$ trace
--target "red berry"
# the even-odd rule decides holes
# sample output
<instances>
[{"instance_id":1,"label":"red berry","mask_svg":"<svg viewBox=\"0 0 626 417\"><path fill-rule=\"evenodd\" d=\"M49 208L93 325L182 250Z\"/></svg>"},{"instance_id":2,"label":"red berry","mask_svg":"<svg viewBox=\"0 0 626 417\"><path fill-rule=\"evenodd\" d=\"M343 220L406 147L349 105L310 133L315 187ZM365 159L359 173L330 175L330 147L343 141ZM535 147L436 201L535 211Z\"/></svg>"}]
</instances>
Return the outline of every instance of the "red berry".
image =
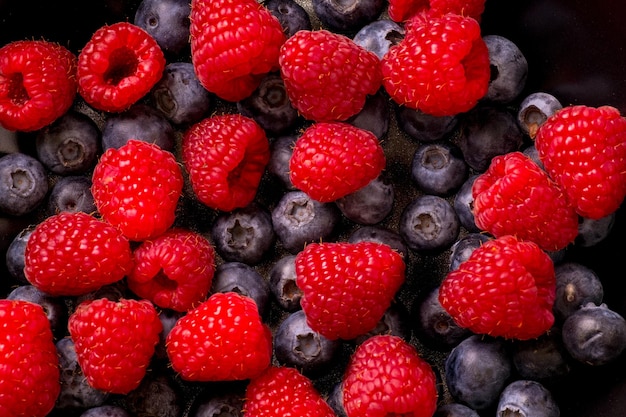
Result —
<instances>
[{"instance_id":1,"label":"red berry","mask_svg":"<svg viewBox=\"0 0 626 417\"><path fill-rule=\"evenodd\" d=\"M381 77L380 60L375 54L356 44L350 38L324 30L301 30L289 38L281 48L279 60L281 73L287 93L293 106L306 118L315 121L343 121L361 111L364 106L367 96L375 94L381 86Z\"/></svg>"},{"instance_id":2,"label":"red berry","mask_svg":"<svg viewBox=\"0 0 626 417\"><path fill-rule=\"evenodd\" d=\"M30 283L42 291L54 296L72 296L84 294L98 289L103 286L116 282L123 278L132 268L132 254L129 242L115 227L83 212L62 212L47 218L36 226L28 240L25 249L25 265L24 272Z\"/></svg>"},{"instance_id":3,"label":"red berry","mask_svg":"<svg viewBox=\"0 0 626 417\"><path fill-rule=\"evenodd\" d=\"M48 317L40 305L26 301L1 299L0 304L0 381L0 415L15 417L44 417L52 410L61 390L60 381L59 361Z\"/></svg>"},{"instance_id":4,"label":"red berry","mask_svg":"<svg viewBox=\"0 0 626 417\"><path fill-rule=\"evenodd\" d=\"M146 300L121 299L117 301L102 298L83 302L79 305L69 318L68 329L75 346L78 362L90 386L108 393L126 394L138 387L146 372L162 330L162 325L157 312L152 304Z\"/></svg>"},{"instance_id":5,"label":"red berry","mask_svg":"<svg viewBox=\"0 0 626 417\"><path fill-rule=\"evenodd\" d=\"M369 131L355 127L347 123L337 122L326 123L321 121L308 127L297 140L294 147L289 166L291 183L296 187L305 192L312 198L320 202L331 202L357 191L379 176L385 166L386 160L384 152L377 137Z\"/></svg>"},{"instance_id":6,"label":"red berry","mask_svg":"<svg viewBox=\"0 0 626 417\"><path fill-rule=\"evenodd\" d=\"M271 71L277 71L279 50L286 39L281 24L265 7L255 0L191 0L190 28L192 61L199 81L207 90L228 101L239 101L249 96L259 85L263 77Z\"/></svg>"},{"instance_id":7,"label":"red berry","mask_svg":"<svg viewBox=\"0 0 626 417\"><path fill-rule=\"evenodd\" d=\"M554 322L552 308L555 297L556 280L553 263L549 256L533 242L519 240L513 236L507 235L486 242L471 253L470 257L457 268L446 276L439 289L439 299L443 307L461 327L467 328L475 333L521 340L536 338L549 330Z\"/></svg>"},{"instance_id":8,"label":"red berry","mask_svg":"<svg viewBox=\"0 0 626 417\"><path fill-rule=\"evenodd\" d=\"M147 94L156 83L160 80L166 64L164 55L155 39L140 27L127 22L121 22L99 28L79 53L77 71L80 94L88 104L99 110L110 112L122 112Z\"/></svg>"},{"instance_id":9,"label":"red berry","mask_svg":"<svg viewBox=\"0 0 626 417\"><path fill-rule=\"evenodd\" d=\"M449 13L453 13L464 16L474 18L479 22L485 7L485 0L389 0L388 12L389 16L393 21L401 23L409 20L418 13L426 12L434 16L440 16Z\"/></svg>"},{"instance_id":10,"label":"red berry","mask_svg":"<svg viewBox=\"0 0 626 417\"><path fill-rule=\"evenodd\" d=\"M545 121L539 129L535 138L535 143L539 157L549 175L559 184L580 216L592 219L598 219L608 216L617 210L626 196L626 121L615 107L605 106L596 108L582 105L564 107Z\"/></svg>"},{"instance_id":11,"label":"red berry","mask_svg":"<svg viewBox=\"0 0 626 417\"><path fill-rule=\"evenodd\" d=\"M350 360L343 378L343 403L347 417L383 417L388 416L431 417L436 409L438 397L435 374L430 364L421 358L417 350L410 344L398 336L388 335L376 335L367 339L358 346Z\"/></svg>"},{"instance_id":12,"label":"red berry","mask_svg":"<svg viewBox=\"0 0 626 417\"><path fill-rule=\"evenodd\" d=\"M356 243L339 242L335 243L315 243L307 245L304 250L296 255L295 263L296 271L296 282L302 293L301 304L306 316L307 323L313 330L332 340L341 339L350 340L366 333L374 328L390 305L396 293L405 280L405 264L401 254L387 245L375 242L363 241Z\"/></svg>"},{"instance_id":13,"label":"red berry","mask_svg":"<svg viewBox=\"0 0 626 417\"><path fill-rule=\"evenodd\" d=\"M183 138L182 156L194 192L197 198L207 206L218 210L229 211L246 206L253 201L270 157L269 142L264 131L253 119L237 114L224 114L210 117L199 122L186 131Z\"/></svg>"},{"instance_id":14,"label":"red berry","mask_svg":"<svg viewBox=\"0 0 626 417\"><path fill-rule=\"evenodd\" d=\"M234 292L212 294L207 300L178 320L166 339L166 350L173 369L184 379L190 381L218 381L243 380L256 377L269 366L272 356L272 333L268 326L263 323L256 304L251 298Z\"/></svg>"},{"instance_id":15,"label":"red berry","mask_svg":"<svg viewBox=\"0 0 626 417\"><path fill-rule=\"evenodd\" d=\"M62 46L55 43L39 40L25 40L11 42L0 48L0 125L10 131L34 131L42 128L50 124L65 113L71 107L77 92L76 69L77 59L74 54Z\"/></svg>"},{"instance_id":16,"label":"red berry","mask_svg":"<svg viewBox=\"0 0 626 417\"><path fill-rule=\"evenodd\" d=\"M110 148L103 154L94 169L92 177L92 193L98 210L104 219L121 230L123 234L131 240L140 241L155 237L163 233L174 223L177 204L182 193L183 183L182 171L173 154L161 149L158 145L138 140L132 139L119 149Z\"/></svg>"},{"instance_id":17,"label":"red berry","mask_svg":"<svg viewBox=\"0 0 626 417\"><path fill-rule=\"evenodd\" d=\"M134 267L127 277L128 288L139 296L150 300L159 307L184 312L198 305L205 300L210 289L215 269L215 252L213 247L206 238L195 232L179 229L171 229L154 239L143 242L134 252Z\"/></svg>"}]
</instances>

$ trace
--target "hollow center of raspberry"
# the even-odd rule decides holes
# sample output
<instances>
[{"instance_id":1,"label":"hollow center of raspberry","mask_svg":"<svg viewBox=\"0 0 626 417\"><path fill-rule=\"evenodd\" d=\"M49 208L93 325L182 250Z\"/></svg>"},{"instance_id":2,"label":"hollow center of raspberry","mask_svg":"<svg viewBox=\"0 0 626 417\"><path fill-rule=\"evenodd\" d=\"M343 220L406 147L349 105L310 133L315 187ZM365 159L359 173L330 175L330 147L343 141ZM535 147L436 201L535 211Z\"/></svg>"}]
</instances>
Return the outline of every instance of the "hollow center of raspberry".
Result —
<instances>
[{"instance_id":1,"label":"hollow center of raspberry","mask_svg":"<svg viewBox=\"0 0 626 417\"><path fill-rule=\"evenodd\" d=\"M104 74L104 81L111 85L117 85L124 79L135 74L138 66L138 61L134 52L129 48L119 48L112 52L109 58L109 66Z\"/></svg>"},{"instance_id":2,"label":"hollow center of raspberry","mask_svg":"<svg viewBox=\"0 0 626 417\"><path fill-rule=\"evenodd\" d=\"M178 287L178 283L174 280L170 279L163 271L164 270L160 270L156 275L154 278L154 283L155 281L156 285L167 290L174 290Z\"/></svg>"},{"instance_id":3,"label":"hollow center of raspberry","mask_svg":"<svg viewBox=\"0 0 626 417\"><path fill-rule=\"evenodd\" d=\"M234 169L229 172L227 179L227 181L230 186L237 185L240 181L240 180L244 173L246 164L246 162L244 158Z\"/></svg>"},{"instance_id":4,"label":"hollow center of raspberry","mask_svg":"<svg viewBox=\"0 0 626 417\"><path fill-rule=\"evenodd\" d=\"M318 356L321 351L321 347L320 342L318 336L312 333L305 333L297 336L297 344L294 349L296 354L306 359L312 359Z\"/></svg>"},{"instance_id":5,"label":"hollow center of raspberry","mask_svg":"<svg viewBox=\"0 0 626 417\"><path fill-rule=\"evenodd\" d=\"M20 106L24 105L30 98L27 91L24 86L22 73L17 73L12 75L8 78L9 94L10 99L15 105Z\"/></svg>"}]
</instances>

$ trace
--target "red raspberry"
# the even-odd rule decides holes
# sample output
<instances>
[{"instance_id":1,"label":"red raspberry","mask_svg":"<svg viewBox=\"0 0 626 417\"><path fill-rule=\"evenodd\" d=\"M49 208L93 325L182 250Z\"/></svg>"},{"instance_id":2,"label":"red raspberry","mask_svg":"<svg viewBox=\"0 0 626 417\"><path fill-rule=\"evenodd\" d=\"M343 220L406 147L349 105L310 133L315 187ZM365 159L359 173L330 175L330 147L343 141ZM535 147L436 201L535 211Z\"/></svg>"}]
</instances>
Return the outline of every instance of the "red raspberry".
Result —
<instances>
[{"instance_id":1,"label":"red raspberry","mask_svg":"<svg viewBox=\"0 0 626 417\"><path fill-rule=\"evenodd\" d=\"M295 417L335 417L335 413L317 390L310 379L294 368L282 366L270 366L259 376L251 380L247 387L243 412L246 417L290 416Z\"/></svg>"},{"instance_id":2,"label":"red raspberry","mask_svg":"<svg viewBox=\"0 0 626 417\"><path fill-rule=\"evenodd\" d=\"M377 137L371 132L343 122L320 122L309 126L296 141L289 164L290 178L294 186L305 192L312 198L320 202L330 202L357 191L379 176L385 166L386 160L384 152Z\"/></svg>"},{"instance_id":3,"label":"red raspberry","mask_svg":"<svg viewBox=\"0 0 626 417\"><path fill-rule=\"evenodd\" d=\"M521 152L513 152L493 158L487 171L479 175L474 182L472 187L473 211L476 225L496 237L507 235L514 235L523 240L531 240L547 251L557 251L572 243L578 234L578 216L562 191L535 162Z\"/></svg>"},{"instance_id":4,"label":"red raspberry","mask_svg":"<svg viewBox=\"0 0 626 417\"><path fill-rule=\"evenodd\" d=\"M268 326L263 323L256 304L251 298L234 292L225 292L212 294L207 300L178 320L166 339L166 350L173 369L184 379L190 381L222 381L251 379L259 375L269 366L272 356L272 333Z\"/></svg>"},{"instance_id":5,"label":"red raspberry","mask_svg":"<svg viewBox=\"0 0 626 417\"><path fill-rule=\"evenodd\" d=\"M550 117L539 129L535 138L535 143L539 157L549 175L560 185L580 216L592 219L598 219L608 216L617 210L626 196L626 121L615 107L605 106L595 108L582 105L576 105L563 108Z\"/></svg>"},{"instance_id":6,"label":"red raspberry","mask_svg":"<svg viewBox=\"0 0 626 417\"><path fill-rule=\"evenodd\" d=\"M50 124L65 113L71 107L77 92L76 70L77 60L74 54L60 45L45 41L25 40L12 42L0 48L0 125L10 131L34 131L42 128Z\"/></svg>"},{"instance_id":7,"label":"red raspberry","mask_svg":"<svg viewBox=\"0 0 626 417\"><path fill-rule=\"evenodd\" d=\"M103 154L94 169L92 177L92 193L98 210L105 220L120 229L125 236L134 241L140 241L156 237L164 232L173 224L178 201L182 193L183 181L182 171L173 154L161 149L158 145L138 140L132 139L119 149L110 148Z\"/></svg>"},{"instance_id":8,"label":"red raspberry","mask_svg":"<svg viewBox=\"0 0 626 417\"><path fill-rule=\"evenodd\" d=\"M434 16L441 16L448 13L453 13L464 16L474 18L479 22L485 7L485 0L389 0L388 12L389 16L393 21L401 23L410 19L419 13L426 12Z\"/></svg>"},{"instance_id":9,"label":"red raspberry","mask_svg":"<svg viewBox=\"0 0 626 417\"><path fill-rule=\"evenodd\" d=\"M287 93L293 106L306 118L315 121L343 121L361 111L364 106L367 96L377 93L381 85L381 71L379 58L373 53L358 45L345 36L324 30L301 30L289 38L281 48L279 60L281 73Z\"/></svg>"},{"instance_id":10,"label":"red raspberry","mask_svg":"<svg viewBox=\"0 0 626 417\"><path fill-rule=\"evenodd\" d=\"M366 333L374 328L390 305L396 293L405 280L405 264L402 255L387 245L375 242L363 241L356 243L339 242L335 243L315 243L307 245L304 250L297 254L295 261L297 286L302 290L301 304L308 324L312 329L331 340L341 339L350 340Z\"/></svg>"},{"instance_id":11,"label":"red raspberry","mask_svg":"<svg viewBox=\"0 0 626 417\"><path fill-rule=\"evenodd\" d=\"M215 269L215 252L213 247L206 238L195 232L179 229L171 229L154 239L143 242L134 252L134 267L127 277L128 288L142 298L147 298L160 307L184 312L198 305L205 300L210 289Z\"/></svg>"},{"instance_id":12,"label":"red raspberry","mask_svg":"<svg viewBox=\"0 0 626 417\"><path fill-rule=\"evenodd\" d=\"M123 278L132 268L132 254L129 242L115 227L83 212L62 212L47 218L36 226L29 238L25 248L25 265L24 272L29 282L43 292L56 296L72 296L84 294L98 289L103 286L116 282Z\"/></svg>"},{"instance_id":13,"label":"red raspberry","mask_svg":"<svg viewBox=\"0 0 626 417\"><path fill-rule=\"evenodd\" d=\"M0 319L2 323L0 329L0 415L15 417L44 417L52 410L61 390L60 381L59 361L48 318L41 306L27 301L1 299L0 304Z\"/></svg>"},{"instance_id":14,"label":"red raspberry","mask_svg":"<svg viewBox=\"0 0 626 417\"><path fill-rule=\"evenodd\" d=\"M487 93L490 79L490 68L489 51L482 37L479 23L474 19L454 14L447 14L439 18L430 18L420 14L414 17L406 27L406 36L401 42L391 48L382 60L383 86L393 100L399 104L435 116L449 116L468 111Z\"/></svg>"},{"instance_id":15,"label":"red raspberry","mask_svg":"<svg viewBox=\"0 0 626 417\"><path fill-rule=\"evenodd\" d=\"M164 55L155 39L140 27L127 22L120 22L107 26L103 26L95 32L79 54L77 71L80 94L88 104L99 110L110 112L122 112L147 94L156 83L160 80L166 64Z\"/></svg>"},{"instance_id":16,"label":"red raspberry","mask_svg":"<svg viewBox=\"0 0 626 417\"><path fill-rule=\"evenodd\" d=\"M430 364L421 358L417 350L411 345L398 336L388 335L376 335L367 339L359 345L352 356L344 374L342 384L344 408L348 417L383 417L387 416L430 417L435 413L438 397L435 374Z\"/></svg>"},{"instance_id":17,"label":"red raspberry","mask_svg":"<svg viewBox=\"0 0 626 417\"><path fill-rule=\"evenodd\" d=\"M68 322L68 329L75 346L78 362L90 386L108 393L126 394L137 388L145 375L163 327L157 312L152 304L146 300L121 299L117 301L102 298L81 303L71 315Z\"/></svg>"},{"instance_id":18,"label":"red raspberry","mask_svg":"<svg viewBox=\"0 0 626 417\"><path fill-rule=\"evenodd\" d=\"M263 77L269 72L278 70L278 61L279 49L286 39L280 22L263 6L255 0L192 0L191 5L190 26L192 61L199 81L207 90L228 101L239 101L249 96L259 85Z\"/></svg>"},{"instance_id":19,"label":"red raspberry","mask_svg":"<svg viewBox=\"0 0 626 417\"><path fill-rule=\"evenodd\" d=\"M519 240L512 236L508 235L487 241L473 251L468 259L457 269L449 273L441 284L439 291L439 300L444 308L461 327L467 328L475 333L521 340L536 338L549 330L555 320L552 311L555 294L556 279L552 259L533 242Z\"/></svg>"},{"instance_id":20,"label":"red raspberry","mask_svg":"<svg viewBox=\"0 0 626 417\"><path fill-rule=\"evenodd\" d=\"M269 142L264 131L253 119L237 114L224 114L210 117L195 124L184 133L182 156L195 195L202 203L214 209L225 211L229 211L246 206L254 200L260 182L270 158Z\"/></svg>"}]
</instances>

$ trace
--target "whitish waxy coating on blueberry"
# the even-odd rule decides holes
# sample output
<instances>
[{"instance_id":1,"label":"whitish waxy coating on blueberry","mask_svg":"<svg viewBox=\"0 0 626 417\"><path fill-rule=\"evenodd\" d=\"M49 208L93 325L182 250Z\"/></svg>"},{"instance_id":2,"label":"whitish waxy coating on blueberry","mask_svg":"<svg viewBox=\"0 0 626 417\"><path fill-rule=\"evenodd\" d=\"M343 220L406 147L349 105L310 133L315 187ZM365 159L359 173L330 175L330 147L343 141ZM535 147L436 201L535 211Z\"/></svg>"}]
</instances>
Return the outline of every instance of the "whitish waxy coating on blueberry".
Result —
<instances>
[{"instance_id":1,"label":"whitish waxy coating on blueberry","mask_svg":"<svg viewBox=\"0 0 626 417\"><path fill-rule=\"evenodd\" d=\"M451 247L450 262L449 270L452 271L458 269L461 264L469 258L474 250L479 247L491 238L488 234L478 233L470 233L457 240Z\"/></svg>"},{"instance_id":2,"label":"whitish waxy coating on blueberry","mask_svg":"<svg viewBox=\"0 0 626 417\"><path fill-rule=\"evenodd\" d=\"M524 132L534 139L538 129L548 118L563 107L559 100L554 96L545 92L535 92L525 97L520 104L517 116L518 123Z\"/></svg>"},{"instance_id":3,"label":"whitish waxy coating on blueberry","mask_svg":"<svg viewBox=\"0 0 626 417\"><path fill-rule=\"evenodd\" d=\"M520 417L560 417L560 409L550 391L543 385L537 381L527 380L517 380L506 386L500 396L497 408L497 417L517 416Z\"/></svg>"},{"instance_id":4,"label":"whitish waxy coating on blueberry","mask_svg":"<svg viewBox=\"0 0 626 417\"><path fill-rule=\"evenodd\" d=\"M52 187L48 200L47 210L49 215L53 215L63 211L75 212L80 211L88 214L95 213L97 209L95 203L91 190L92 181L87 177L83 176L69 176L65 177L61 177Z\"/></svg>"},{"instance_id":5,"label":"whitish waxy coating on blueberry","mask_svg":"<svg viewBox=\"0 0 626 417\"><path fill-rule=\"evenodd\" d=\"M270 291L267 282L259 272L251 266L240 262L225 262L216 268L212 283L211 293L218 293L233 292L252 298L258 307L259 314L263 315L267 310L268 304L270 297Z\"/></svg>"},{"instance_id":6,"label":"whitish waxy coating on blueberry","mask_svg":"<svg viewBox=\"0 0 626 417\"><path fill-rule=\"evenodd\" d=\"M519 340L514 342L512 353L513 363L517 372L521 378L543 381L555 381L569 374L571 370L571 359L568 355L564 346L560 330L558 327L554 327L549 331L535 339L531 339L522 341Z\"/></svg>"},{"instance_id":7,"label":"whitish waxy coating on blueberry","mask_svg":"<svg viewBox=\"0 0 626 417\"><path fill-rule=\"evenodd\" d=\"M617 212L612 213L599 219L580 218L579 221L578 234L574 242L577 247L591 247L605 240L609 235L613 229L615 222Z\"/></svg>"},{"instance_id":8,"label":"whitish waxy coating on blueberry","mask_svg":"<svg viewBox=\"0 0 626 417\"><path fill-rule=\"evenodd\" d=\"M140 27L150 34L156 41L164 52L174 55L178 55L189 47L190 24L189 17L191 10L190 1L186 0L142 0L138 7L134 17L134 24Z\"/></svg>"},{"instance_id":9,"label":"whitish waxy coating on blueberry","mask_svg":"<svg viewBox=\"0 0 626 417\"><path fill-rule=\"evenodd\" d=\"M459 344L462 340L471 335L471 332L467 329L460 327L443 307L439 301L438 297L439 293L439 288L437 287L428 292L426 296L417 302L414 316L416 320L415 327L421 338L433 348L441 350L447 350Z\"/></svg>"},{"instance_id":10,"label":"whitish waxy coating on blueberry","mask_svg":"<svg viewBox=\"0 0 626 417\"><path fill-rule=\"evenodd\" d=\"M602 303L604 295L604 290L603 285L595 271L581 264L571 261L555 266L556 288L553 309L555 316L559 321L563 321L572 314L579 310L581 306L590 303L598 305Z\"/></svg>"},{"instance_id":11,"label":"whitish waxy coating on blueberry","mask_svg":"<svg viewBox=\"0 0 626 417\"><path fill-rule=\"evenodd\" d=\"M382 13L387 3L385 0L350 0L346 1L324 0L312 0L313 10L322 23L326 25L331 29L337 32L348 32L356 30L373 21Z\"/></svg>"},{"instance_id":12,"label":"whitish waxy coating on blueberry","mask_svg":"<svg viewBox=\"0 0 626 417\"><path fill-rule=\"evenodd\" d=\"M380 225L368 225L357 228L349 237L347 242L354 243L365 241L372 241L382 243L387 245L401 254L406 262L408 262L409 255L409 251L401 236L396 232Z\"/></svg>"},{"instance_id":13,"label":"whitish waxy coating on blueberry","mask_svg":"<svg viewBox=\"0 0 626 417\"><path fill-rule=\"evenodd\" d=\"M414 154L411 169L411 177L419 189L425 193L445 197L451 195L462 186L468 177L469 173L469 168L463 158L461 150L455 145L449 142L438 142L419 145Z\"/></svg>"},{"instance_id":14,"label":"whitish waxy coating on blueberry","mask_svg":"<svg viewBox=\"0 0 626 417\"><path fill-rule=\"evenodd\" d=\"M456 240L460 232L460 223L457 215L451 204L442 197L424 194L417 197L406 206L402 213L399 226L399 232L409 248L415 251L436 251L449 248Z\"/></svg>"},{"instance_id":15,"label":"whitish waxy coating on blueberry","mask_svg":"<svg viewBox=\"0 0 626 417\"><path fill-rule=\"evenodd\" d=\"M347 119L346 122L361 129L370 131L379 139L383 139L386 135L389 129L389 98L382 89L375 94L366 97L364 107L356 114Z\"/></svg>"},{"instance_id":16,"label":"whitish waxy coating on blueberry","mask_svg":"<svg viewBox=\"0 0 626 417\"><path fill-rule=\"evenodd\" d=\"M394 189L392 183L383 176L379 176L362 188L335 201L337 206L345 217L356 223L364 225L369 225L376 224L384 220L392 212L394 201Z\"/></svg>"},{"instance_id":17,"label":"whitish waxy coating on blueberry","mask_svg":"<svg viewBox=\"0 0 626 417\"><path fill-rule=\"evenodd\" d=\"M388 19L380 19L367 24L358 31L353 38L354 42L377 55L381 59L389 50L392 46L396 45L404 38L405 34L404 28L392 20Z\"/></svg>"},{"instance_id":18,"label":"whitish waxy coating on blueberry","mask_svg":"<svg viewBox=\"0 0 626 417\"><path fill-rule=\"evenodd\" d=\"M263 3L263 4L279 21L284 30L286 36L289 37L291 36L300 30L312 30L312 25L309 14L307 12L301 5L292 0L269 0Z\"/></svg>"},{"instance_id":19,"label":"whitish waxy coating on blueberry","mask_svg":"<svg viewBox=\"0 0 626 417\"><path fill-rule=\"evenodd\" d=\"M468 232L473 233L481 232L481 229L476 225L473 210L474 199L472 192L472 187L474 182L478 176L478 174L474 174L469 176L455 194L453 202L453 206L459 218L460 223Z\"/></svg>"},{"instance_id":20,"label":"whitish waxy coating on blueberry","mask_svg":"<svg viewBox=\"0 0 626 417\"><path fill-rule=\"evenodd\" d=\"M511 40L499 35L485 35L483 39L489 51L491 75L488 90L484 98L493 102L504 103L508 103L512 101L521 93L525 86L528 75L528 63L525 56L516 44Z\"/></svg>"},{"instance_id":21,"label":"whitish waxy coating on blueberry","mask_svg":"<svg viewBox=\"0 0 626 417\"><path fill-rule=\"evenodd\" d=\"M29 213L35 210L44 200L49 188L46 170L39 160L27 154L19 152L5 155L0 157L0 213L3 213L14 216L21 216Z\"/></svg>"},{"instance_id":22,"label":"whitish waxy coating on blueberry","mask_svg":"<svg viewBox=\"0 0 626 417\"><path fill-rule=\"evenodd\" d=\"M392 303L388 309L384 313L381 319L373 329L360 336L358 336L352 341L357 345L361 344L367 339L373 336L378 335L388 334L400 337L407 341L410 341L411 331L409 325L409 318L408 313L402 305L398 303Z\"/></svg>"},{"instance_id":23,"label":"whitish waxy coating on blueberry","mask_svg":"<svg viewBox=\"0 0 626 417\"><path fill-rule=\"evenodd\" d=\"M295 255L288 254L277 260L271 268L269 272L269 283L270 289L276 301L281 308L289 312L293 312L301 308L300 303L302 296L302 292L296 283Z\"/></svg>"},{"instance_id":24,"label":"whitish waxy coating on blueberry","mask_svg":"<svg viewBox=\"0 0 626 417\"><path fill-rule=\"evenodd\" d=\"M33 228L27 227L18 233L11 241L6 251L6 262L7 270L16 281L18 284L30 284L26 277L24 272L25 260L25 251L28 240L33 231Z\"/></svg>"},{"instance_id":25,"label":"whitish waxy coating on blueberry","mask_svg":"<svg viewBox=\"0 0 626 417\"><path fill-rule=\"evenodd\" d=\"M459 116L455 115L451 116L434 116L415 109L410 108L406 106L396 106L396 115L400 129L414 139L422 143L427 143L437 141L443 139L454 130L458 124Z\"/></svg>"}]
</instances>

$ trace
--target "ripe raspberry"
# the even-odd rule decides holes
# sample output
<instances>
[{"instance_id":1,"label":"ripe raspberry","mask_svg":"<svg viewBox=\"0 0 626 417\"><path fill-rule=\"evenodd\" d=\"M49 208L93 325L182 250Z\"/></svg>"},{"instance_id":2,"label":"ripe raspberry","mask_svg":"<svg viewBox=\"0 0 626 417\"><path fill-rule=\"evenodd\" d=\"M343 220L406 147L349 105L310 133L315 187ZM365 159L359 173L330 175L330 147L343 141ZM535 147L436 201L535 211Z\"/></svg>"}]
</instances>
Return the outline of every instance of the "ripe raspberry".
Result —
<instances>
[{"instance_id":1,"label":"ripe raspberry","mask_svg":"<svg viewBox=\"0 0 626 417\"><path fill-rule=\"evenodd\" d=\"M405 279L405 263L399 252L384 244L368 241L355 243L340 242L336 243L315 243L307 245L304 250L297 254L295 261L297 286L302 290L301 304L306 316L307 323L312 329L331 340L341 339L350 340L366 333L374 328L390 305L393 298Z\"/></svg>"},{"instance_id":2,"label":"ripe raspberry","mask_svg":"<svg viewBox=\"0 0 626 417\"><path fill-rule=\"evenodd\" d=\"M317 390L310 379L302 374L295 368L283 366L270 366L260 375L250 381L247 387L243 412L246 417L292 416L313 417L335 417L335 413Z\"/></svg>"},{"instance_id":3,"label":"ripe raspberry","mask_svg":"<svg viewBox=\"0 0 626 417\"><path fill-rule=\"evenodd\" d=\"M343 403L347 417L382 417L394 415L412 417L432 417L437 406L437 391L435 374L429 363L422 359L416 349L400 337L391 335L376 335L367 339L358 346L351 358L343 377Z\"/></svg>"},{"instance_id":4,"label":"ripe raspberry","mask_svg":"<svg viewBox=\"0 0 626 417\"><path fill-rule=\"evenodd\" d=\"M77 59L73 53L60 45L45 41L26 40L12 42L0 48L0 125L10 131L34 131L42 128L50 124L65 113L70 108L77 93L76 71Z\"/></svg>"},{"instance_id":5,"label":"ripe raspberry","mask_svg":"<svg viewBox=\"0 0 626 417\"><path fill-rule=\"evenodd\" d=\"M280 22L262 5L255 0L191 0L190 28L192 61L199 81L207 90L228 101L239 101L247 97L257 88L265 74L278 70L278 61L279 49L286 39Z\"/></svg>"},{"instance_id":6,"label":"ripe raspberry","mask_svg":"<svg viewBox=\"0 0 626 417\"><path fill-rule=\"evenodd\" d=\"M532 241L546 251L557 251L572 243L578 234L578 216L562 191L535 162L521 152L513 152L493 158L487 171L476 177L472 187L474 221L477 226L495 236L514 235L521 239Z\"/></svg>"},{"instance_id":7,"label":"ripe raspberry","mask_svg":"<svg viewBox=\"0 0 626 417\"><path fill-rule=\"evenodd\" d=\"M199 122L186 131L183 138L182 158L189 175L189 179L196 197L207 206L218 210L229 211L246 206L253 201L259 184L270 158L269 142L264 131L253 119L237 114L224 114L210 117Z\"/></svg>"},{"instance_id":8,"label":"ripe raspberry","mask_svg":"<svg viewBox=\"0 0 626 417\"><path fill-rule=\"evenodd\" d=\"M377 137L373 133L342 122L320 122L312 125L304 131L295 143L289 165L290 177L292 184L299 189L305 192L312 198L320 202L331 202L357 191L379 176L385 166L386 160L384 152Z\"/></svg>"},{"instance_id":9,"label":"ripe raspberry","mask_svg":"<svg viewBox=\"0 0 626 417\"><path fill-rule=\"evenodd\" d=\"M473 18L479 22L485 7L485 0L389 0L388 13L391 20L399 23L403 23L419 13L426 12L433 16L441 16L448 13L453 13L467 17Z\"/></svg>"},{"instance_id":10,"label":"ripe raspberry","mask_svg":"<svg viewBox=\"0 0 626 417\"><path fill-rule=\"evenodd\" d=\"M24 272L29 282L40 290L54 296L74 296L97 290L101 287L119 281L132 269L132 254L129 242L115 227L83 212L62 212L47 218L36 226L29 238L25 248Z\"/></svg>"},{"instance_id":11,"label":"ripe raspberry","mask_svg":"<svg viewBox=\"0 0 626 417\"><path fill-rule=\"evenodd\" d=\"M182 193L183 183L182 171L173 154L161 149L158 145L132 139L120 148L109 148L101 157L94 169L92 177L92 192L96 206L104 219L121 230L123 234L131 240L140 241L156 237L164 232L173 224L178 201Z\"/></svg>"},{"instance_id":12,"label":"ripe raspberry","mask_svg":"<svg viewBox=\"0 0 626 417\"><path fill-rule=\"evenodd\" d=\"M475 333L521 340L536 338L550 329L554 321L552 310L555 294L556 281L553 263L549 256L533 242L519 240L512 236L508 235L487 241L473 251L468 259L461 264L459 268L449 273L441 284L439 291L439 300L444 308L461 327L467 328Z\"/></svg>"},{"instance_id":13,"label":"ripe raspberry","mask_svg":"<svg viewBox=\"0 0 626 417\"><path fill-rule=\"evenodd\" d=\"M143 242L134 252L134 267L127 277L128 288L139 296L150 300L160 307L183 312L195 307L205 300L210 289L215 269L215 252L213 247L206 238L195 232L179 229L171 229L154 239Z\"/></svg>"},{"instance_id":14,"label":"ripe raspberry","mask_svg":"<svg viewBox=\"0 0 626 417\"><path fill-rule=\"evenodd\" d=\"M0 402L0 415L15 417L44 417L51 411L61 390L59 362L48 317L40 305L26 301L1 299L0 304L0 316L2 323L0 327Z\"/></svg>"},{"instance_id":15,"label":"ripe raspberry","mask_svg":"<svg viewBox=\"0 0 626 417\"><path fill-rule=\"evenodd\" d=\"M270 328L262 322L256 303L250 298L234 292L219 292L210 296L207 300L178 320L166 339L166 350L173 369L184 379L190 381L219 381L242 380L256 377L269 366L272 356L272 336Z\"/></svg>"},{"instance_id":16,"label":"ripe raspberry","mask_svg":"<svg viewBox=\"0 0 626 417\"><path fill-rule=\"evenodd\" d=\"M487 92L490 79L490 64L488 48L482 38L479 23L474 19L455 14L447 14L439 18L417 15L406 25L406 37L391 49L382 59L383 86L394 101L401 105L435 116L450 116L470 110Z\"/></svg>"},{"instance_id":17,"label":"ripe raspberry","mask_svg":"<svg viewBox=\"0 0 626 417\"><path fill-rule=\"evenodd\" d=\"M121 299L117 301L102 298L81 303L71 315L68 322L68 329L75 346L78 362L90 386L108 393L126 394L137 388L145 375L163 327L157 312L152 304L146 300Z\"/></svg>"},{"instance_id":18,"label":"ripe raspberry","mask_svg":"<svg viewBox=\"0 0 626 417\"><path fill-rule=\"evenodd\" d=\"M166 64L164 55L155 39L140 27L127 22L120 22L108 26L104 26L97 30L81 51L78 58L78 91L87 103L96 109L109 112L122 112L147 94L160 79Z\"/></svg>"},{"instance_id":19,"label":"ripe raspberry","mask_svg":"<svg viewBox=\"0 0 626 417\"><path fill-rule=\"evenodd\" d=\"M350 38L324 30L301 30L288 39L281 48L279 60L281 73L287 93L292 104L305 118L315 121L343 121L356 114L364 107L367 96L376 94L381 85L381 71L379 58L373 53L358 45Z\"/></svg>"},{"instance_id":20,"label":"ripe raspberry","mask_svg":"<svg viewBox=\"0 0 626 417\"><path fill-rule=\"evenodd\" d=\"M596 108L582 105L563 107L547 120L539 129L535 138L535 144L540 159L549 175L560 185L580 216L591 219L598 219L608 216L617 210L626 196L626 121L615 107L605 106Z\"/></svg>"}]
</instances>

